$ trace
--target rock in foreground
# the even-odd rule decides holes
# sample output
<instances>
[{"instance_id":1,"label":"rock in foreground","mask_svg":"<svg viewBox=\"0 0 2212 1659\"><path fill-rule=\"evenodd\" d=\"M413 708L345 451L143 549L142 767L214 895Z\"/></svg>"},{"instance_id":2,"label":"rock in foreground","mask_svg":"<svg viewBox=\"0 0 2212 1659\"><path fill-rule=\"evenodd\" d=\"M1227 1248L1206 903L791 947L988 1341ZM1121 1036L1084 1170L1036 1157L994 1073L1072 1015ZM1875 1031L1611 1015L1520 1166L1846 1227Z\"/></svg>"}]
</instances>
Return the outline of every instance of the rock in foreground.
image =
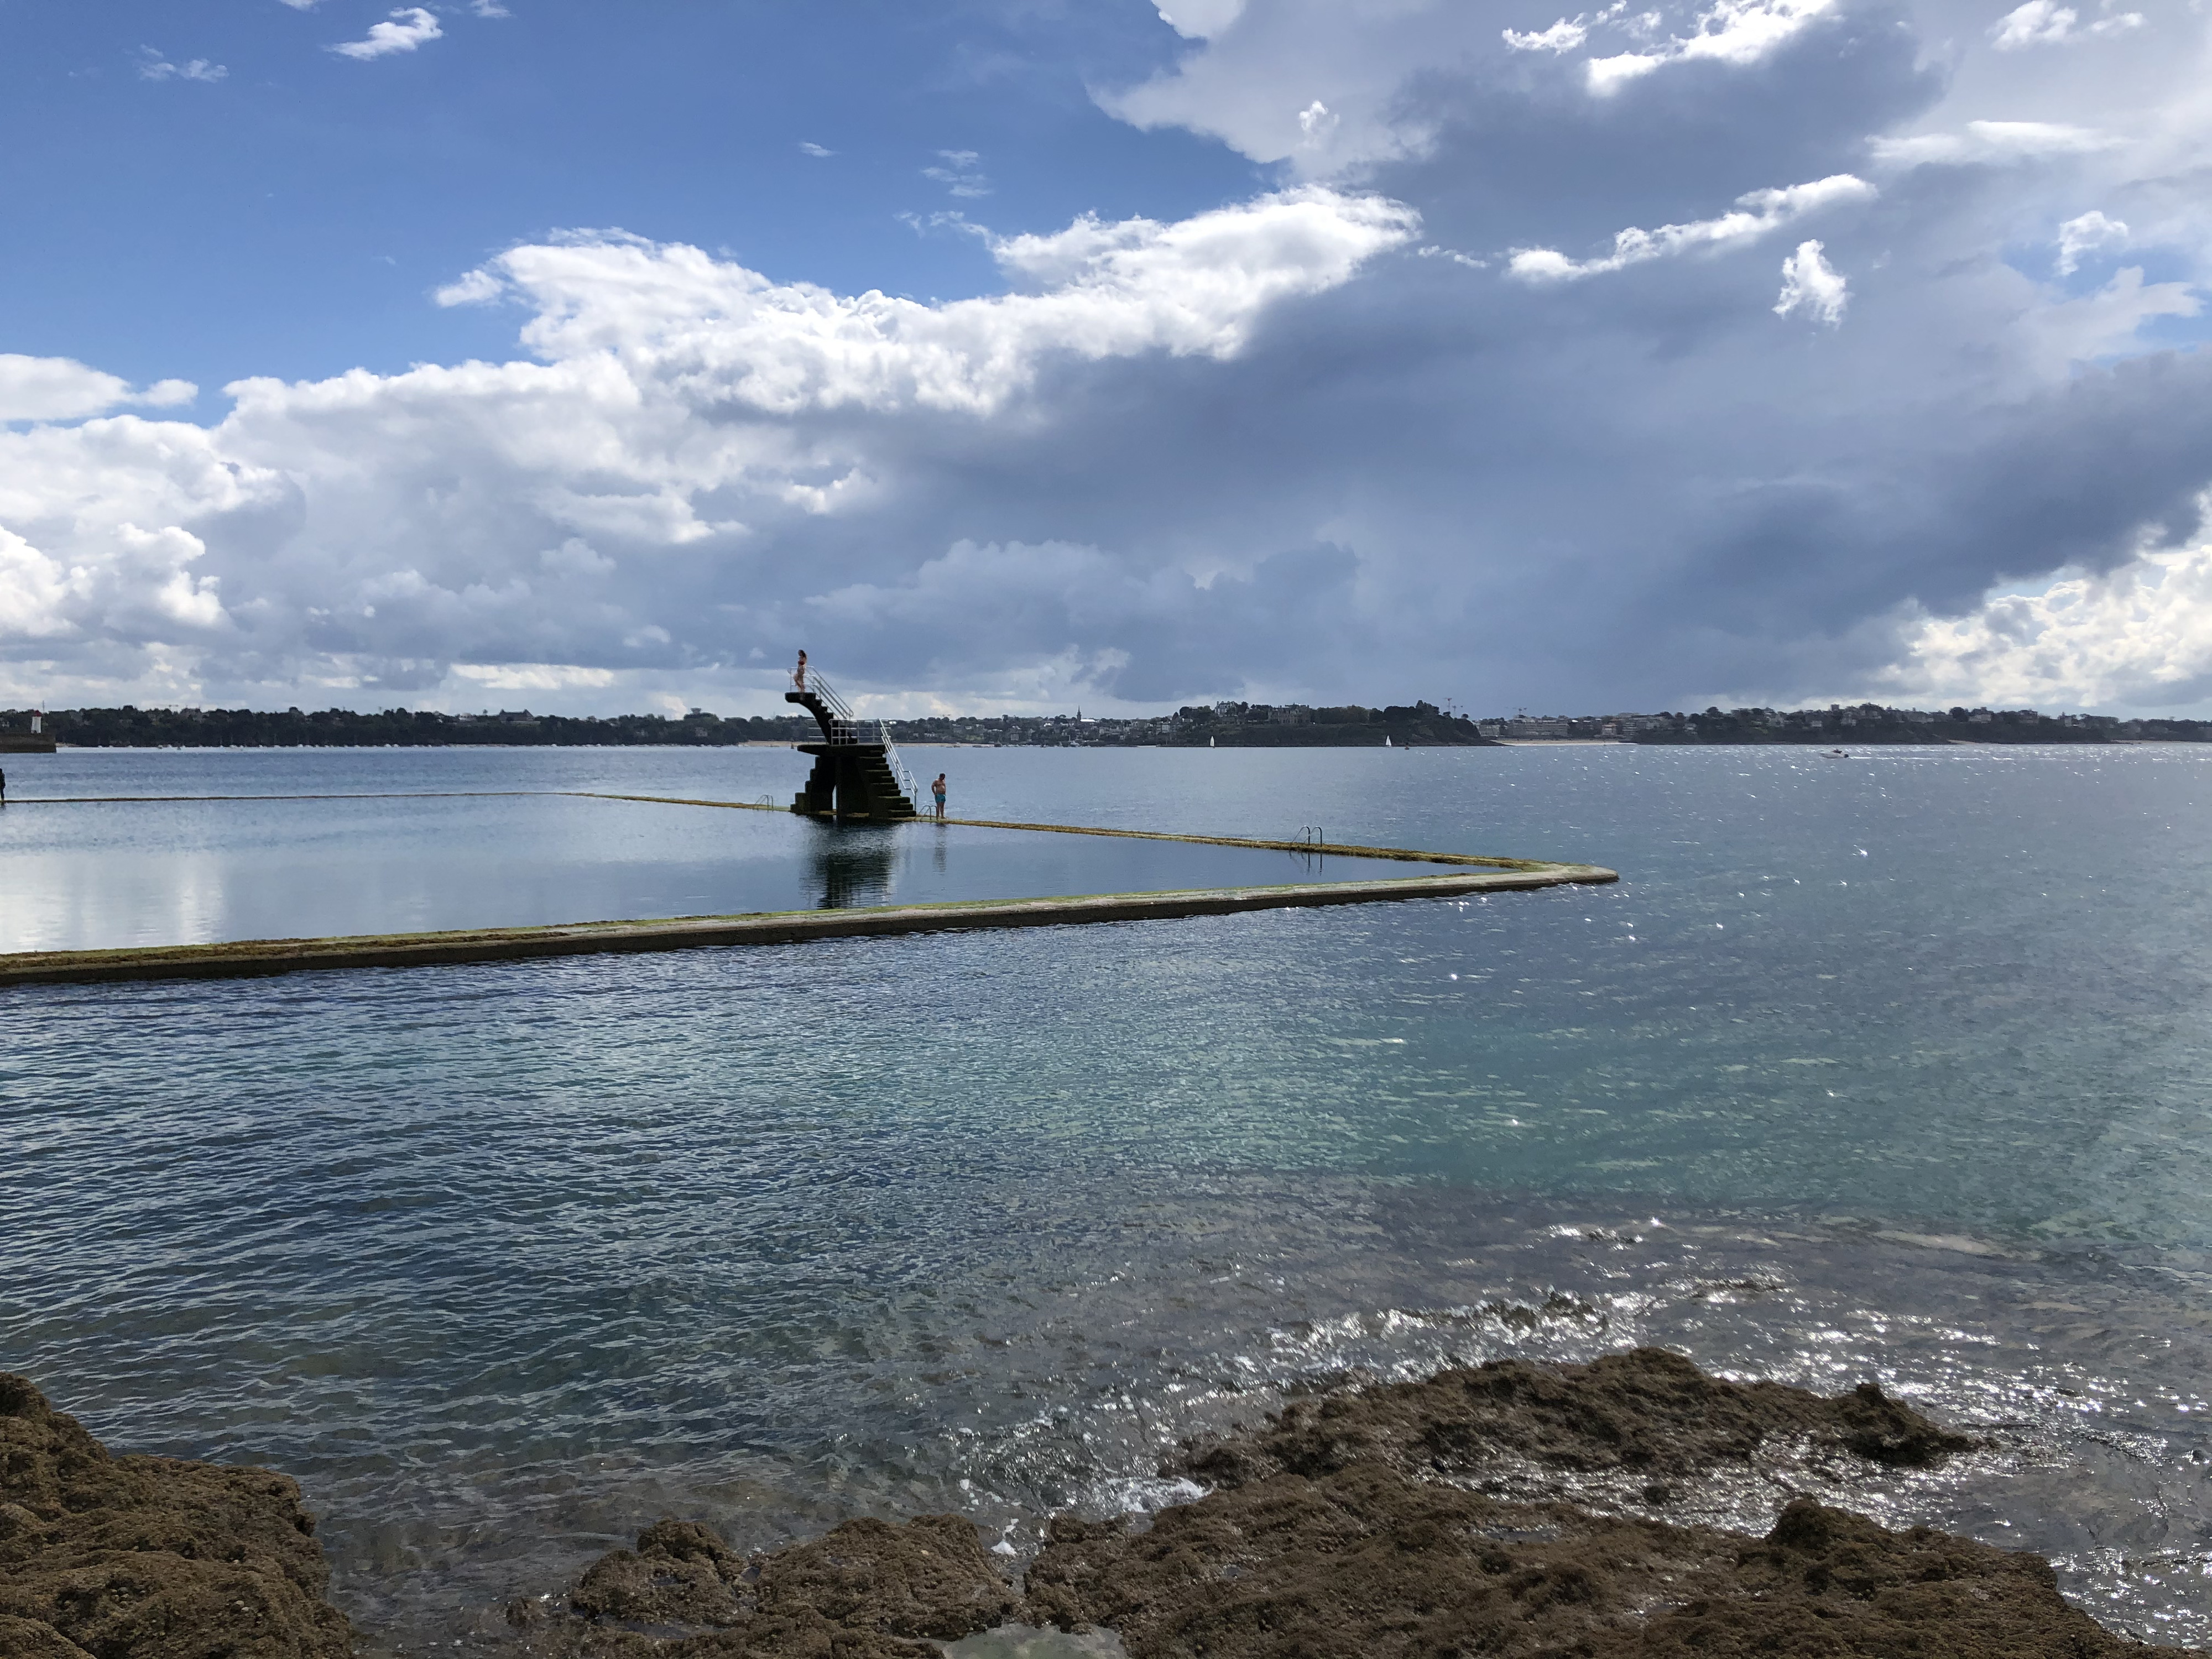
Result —
<instances>
[{"instance_id":1,"label":"rock in foreground","mask_svg":"<svg viewBox=\"0 0 2212 1659\"><path fill-rule=\"evenodd\" d=\"M1644 1350L1552 1370L1511 1360L1442 1373L1425 1381L1295 1402L1265 1428L1191 1455L1184 1467L1218 1487L1199 1502L1162 1511L1147 1530L1062 1518L1029 1571L1028 1619L1115 1629L1133 1659L1353 1659L1479 1655L1533 1659L2096 1659L2146 1650L2107 1632L2060 1596L2049 1563L1923 1528L1896 1534L1850 1512L1797 1497L1764 1539L1552 1502L1504 1501L1479 1489L1491 1483L1522 1488L1528 1468L1608 1479L1577 1484L1663 1504L1674 1488L1788 1443L1814 1467L1827 1460L1925 1467L1972 1445L1868 1385L1832 1401L1781 1384L1726 1382L1663 1351ZM1506 1464L1522 1479L1492 1481Z\"/></svg>"},{"instance_id":2,"label":"rock in foreground","mask_svg":"<svg viewBox=\"0 0 2212 1659\"><path fill-rule=\"evenodd\" d=\"M272 1472L141 1455L113 1456L73 1418L56 1412L25 1377L0 1372L0 1659L343 1659L353 1649L348 1621L324 1600L329 1573L295 1481Z\"/></svg>"},{"instance_id":3,"label":"rock in foreground","mask_svg":"<svg viewBox=\"0 0 2212 1659\"><path fill-rule=\"evenodd\" d=\"M738 1555L696 1522L661 1522L641 1535L636 1551L612 1551L587 1571L569 1599L570 1617L544 1620L530 1603L518 1603L511 1615L534 1652L599 1659L641 1659L656 1654L714 1659L940 1659L939 1644L999 1626L1013 1613L1017 1600L968 1521L948 1515L923 1516L898 1526L867 1517L846 1522L818 1539L750 1559Z\"/></svg>"},{"instance_id":4,"label":"rock in foreground","mask_svg":"<svg viewBox=\"0 0 2212 1659\"><path fill-rule=\"evenodd\" d=\"M921 1659L941 1643L1018 1616L1025 1624L1114 1630L1133 1659L2105 1659L2147 1650L2106 1631L2061 1597L2048 1563L1923 1528L1895 1533L1847 1510L1796 1497L1764 1538L1625 1511L1668 1503L1679 1487L1788 1452L1800 1468L1927 1467L1972 1445L1868 1385L1834 1400L1776 1384L1725 1382L1664 1352L1643 1350L1577 1366L1542 1368L1512 1360L1294 1403L1263 1427L1190 1453L1178 1465L1216 1489L1150 1522L1056 1520L1018 1606L971 1526L953 1516L849 1523L807 1545L742 1559L699 1526L665 1522L586 1574L564 1618L525 1620L532 1651L599 1659ZM1526 1497L1547 1470L1581 1503Z\"/></svg>"}]
</instances>

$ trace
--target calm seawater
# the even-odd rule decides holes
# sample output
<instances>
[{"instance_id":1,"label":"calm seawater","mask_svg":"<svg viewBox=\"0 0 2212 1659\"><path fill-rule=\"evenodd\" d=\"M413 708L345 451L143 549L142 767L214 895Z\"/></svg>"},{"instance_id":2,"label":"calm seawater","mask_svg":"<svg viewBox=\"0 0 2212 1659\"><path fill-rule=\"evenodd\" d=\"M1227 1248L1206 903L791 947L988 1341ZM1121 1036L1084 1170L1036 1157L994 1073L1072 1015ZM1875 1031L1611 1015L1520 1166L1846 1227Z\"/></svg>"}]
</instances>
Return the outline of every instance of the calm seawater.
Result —
<instances>
[{"instance_id":1,"label":"calm seawater","mask_svg":"<svg viewBox=\"0 0 2212 1659\"><path fill-rule=\"evenodd\" d=\"M918 751L970 815L1371 842L1607 863L1618 887L1188 921L249 981L9 991L0 1066L0 1355L118 1446L276 1465L302 1480L337 1568L337 1594L381 1653L474 1640L500 1599L552 1589L584 1559L667 1512L703 1518L747 1545L809 1533L849 1514L963 1510L1025 1550L1048 1512L1158 1501L1160 1450L1347 1366L1405 1374L1510 1352L1562 1358L1656 1340L1715 1367L1836 1388L1869 1376L1996 1443L1942 1474L1900 1477L1862 1502L2057 1558L2067 1588L2114 1626L2167 1641L2212 1638L2212 751L1903 750L1839 762L1801 750ZM601 787L748 799L793 787L797 757L773 750L69 754L9 760L11 794ZM636 881L713 884L713 854L646 849ZM544 846L497 816L455 832L457 854L511 827L517 881ZM1481 1308L1569 1297L1527 1329ZM172 902L132 874L132 905ZM33 905L11 872L0 907Z\"/></svg>"}]
</instances>

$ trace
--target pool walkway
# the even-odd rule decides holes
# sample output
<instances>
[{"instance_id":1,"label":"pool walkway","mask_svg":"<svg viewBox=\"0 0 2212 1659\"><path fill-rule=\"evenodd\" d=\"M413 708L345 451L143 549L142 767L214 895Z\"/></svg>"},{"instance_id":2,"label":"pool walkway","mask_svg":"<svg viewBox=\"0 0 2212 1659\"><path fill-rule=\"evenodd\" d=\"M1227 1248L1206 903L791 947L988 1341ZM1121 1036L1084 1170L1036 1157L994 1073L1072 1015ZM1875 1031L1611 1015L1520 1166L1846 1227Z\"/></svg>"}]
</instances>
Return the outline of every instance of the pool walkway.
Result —
<instances>
[{"instance_id":1,"label":"pool walkway","mask_svg":"<svg viewBox=\"0 0 2212 1659\"><path fill-rule=\"evenodd\" d=\"M1617 872L1601 866L1387 848L950 817L942 823L965 828L1172 842L1444 866L1437 872L1400 878L639 920L307 939L261 939L184 945L0 954L0 987L132 981L249 977L312 970L402 968L720 946L787 945L820 939L1152 920L1397 900L1462 898L1495 892L1614 882ZM451 796L537 794L750 811L786 811L763 804L593 791L453 792ZM434 791L404 795L165 797L167 800L428 798ZM19 806L153 801L152 796L20 799Z\"/></svg>"}]
</instances>

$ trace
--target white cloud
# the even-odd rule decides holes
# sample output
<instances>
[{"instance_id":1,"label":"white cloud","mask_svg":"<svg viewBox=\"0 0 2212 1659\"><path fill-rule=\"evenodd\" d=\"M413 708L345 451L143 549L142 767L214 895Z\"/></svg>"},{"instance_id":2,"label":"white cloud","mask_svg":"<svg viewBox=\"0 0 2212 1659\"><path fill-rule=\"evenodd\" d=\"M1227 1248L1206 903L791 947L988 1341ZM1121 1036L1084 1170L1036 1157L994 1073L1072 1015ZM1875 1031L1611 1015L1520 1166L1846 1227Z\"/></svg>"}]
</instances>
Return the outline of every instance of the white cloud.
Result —
<instances>
[{"instance_id":1,"label":"white cloud","mask_svg":"<svg viewBox=\"0 0 2212 1659\"><path fill-rule=\"evenodd\" d=\"M1751 191L1738 198L1735 210L1714 219L1663 226L1650 231L1632 227L1617 233L1611 253L1580 262L1550 248L1520 248L1511 251L1509 274L1531 283L1576 280L1695 250L1745 245L1825 207L1843 202L1870 198L1875 188L1852 174L1840 174L1790 187Z\"/></svg>"},{"instance_id":2,"label":"white cloud","mask_svg":"<svg viewBox=\"0 0 2212 1659\"><path fill-rule=\"evenodd\" d=\"M434 15L423 7L395 9L387 20L373 25L364 40L333 45L328 50L350 58L365 61L398 53L414 52L426 42L441 38L444 32Z\"/></svg>"},{"instance_id":3,"label":"white cloud","mask_svg":"<svg viewBox=\"0 0 2212 1659\"><path fill-rule=\"evenodd\" d=\"M1520 52L1547 51L1557 54L1579 49L1587 39L1589 30L1580 19L1570 20L1562 18L1540 32L1519 32L1507 27L1500 32L1508 48Z\"/></svg>"},{"instance_id":4,"label":"white cloud","mask_svg":"<svg viewBox=\"0 0 2212 1659\"><path fill-rule=\"evenodd\" d=\"M1034 423L1033 392L1052 366L1157 356L1232 360L1273 307L1346 283L1366 261L1413 237L1416 218L1397 203L1309 187L1173 223L1079 220L1061 232L994 240L992 249L1020 292L939 305L781 284L691 248L605 237L517 248L457 289L509 289L535 311L526 335L538 360L349 374L319 382L236 381L232 415L214 428L118 417L0 432L0 618L11 639L78 652L81 664L136 662L137 684L221 648L233 674L268 672L287 685L438 684L460 663L501 675L573 668L585 678L680 658L724 629L709 606L668 600L674 571L693 580L800 525L882 508L885 434ZM133 395L123 380L62 359L0 358L0 412L46 423L93 414Z\"/></svg>"},{"instance_id":5,"label":"white cloud","mask_svg":"<svg viewBox=\"0 0 2212 1659\"><path fill-rule=\"evenodd\" d=\"M0 354L0 422L65 420L95 415L119 405L134 404L168 408L192 401L198 396L198 387L180 380L165 380L136 393L126 381L71 360Z\"/></svg>"},{"instance_id":6,"label":"white cloud","mask_svg":"<svg viewBox=\"0 0 2212 1659\"><path fill-rule=\"evenodd\" d=\"M510 17L513 13L499 0L471 0L471 9L474 15L485 19L501 19Z\"/></svg>"},{"instance_id":7,"label":"white cloud","mask_svg":"<svg viewBox=\"0 0 2212 1659\"><path fill-rule=\"evenodd\" d=\"M1046 360L1058 355L1088 360L1152 351L1226 357L1240 349L1257 316L1278 301L1341 285L1370 258L1412 240L1419 218L1396 202L1307 186L1169 224L1141 219L1109 222L1085 216L1061 232L994 240L990 247L1004 270L1028 291L933 306L874 293L846 299L807 285L781 286L690 249L612 240L520 248L494 262L493 270L538 309L524 338L551 361L581 365L617 350L629 366L665 378L699 407L729 403L779 414L844 406L994 410L1028 387Z\"/></svg>"},{"instance_id":8,"label":"white cloud","mask_svg":"<svg viewBox=\"0 0 2212 1659\"><path fill-rule=\"evenodd\" d=\"M1787 317L1801 312L1809 318L1832 327L1839 325L1848 301L1848 282L1826 263L1820 240L1804 240L1782 265L1783 286L1773 310L1778 316Z\"/></svg>"},{"instance_id":9,"label":"white cloud","mask_svg":"<svg viewBox=\"0 0 2212 1659\"><path fill-rule=\"evenodd\" d=\"M2109 13L2082 27L2077 9L2057 3L2057 0L2029 0L2005 15L1989 33L2000 51L2015 51L2042 45L2057 45L2125 32L2142 27L2146 20L2141 13Z\"/></svg>"},{"instance_id":10,"label":"white cloud","mask_svg":"<svg viewBox=\"0 0 2212 1659\"><path fill-rule=\"evenodd\" d=\"M1333 112L1320 100L1316 100L1299 113L1298 124L1306 143L1313 145L1324 144L1340 124L1340 118Z\"/></svg>"},{"instance_id":11,"label":"white cloud","mask_svg":"<svg viewBox=\"0 0 2212 1659\"><path fill-rule=\"evenodd\" d=\"M2119 141L2099 130L2066 124L2033 121L1977 119L1967 123L1964 131L1875 138L1871 146L1876 159L1887 165L1904 166L1991 163L2090 154L2116 147Z\"/></svg>"},{"instance_id":12,"label":"white cloud","mask_svg":"<svg viewBox=\"0 0 2212 1659\"><path fill-rule=\"evenodd\" d=\"M1814 21L1832 11L1838 0L1720 0L1697 18L1692 33L1671 39L1662 47L1590 60L1586 65L1587 83L1593 94L1607 96L1629 82L1673 63L1707 60L1745 67L1765 58Z\"/></svg>"},{"instance_id":13,"label":"white cloud","mask_svg":"<svg viewBox=\"0 0 2212 1659\"><path fill-rule=\"evenodd\" d=\"M2056 246L2059 253L2055 268L2059 275L2073 275L2085 255L2109 248L2124 247L2130 240L2128 224L2109 218L2100 211L2093 210L2061 223Z\"/></svg>"},{"instance_id":14,"label":"white cloud","mask_svg":"<svg viewBox=\"0 0 2212 1659\"><path fill-rule=\"evenodd\" d=\"M227 78L228 68L204 58L193 58L181 64L167 60L163 55L151 46L142 46L138 73L142 79L156 82L175 79L211 83Z\"/></svg>"},{"instance_id":15,"label":"white cloud","mask_svg":"<svg viewBox=\"0 0 2212 1659\"><path fill-rule=\"evenodd\" d=\"M823 159L832 157L837 153L834 150L811 141L801 141L797 147L802 153L812 157Z\"/></svg>"},{"instance_id":16,"label":"white cloud","mask_svg":"<svg viewBox=\"0 0 2212 1659\"><path fill-rule=\"evenodd\" d=\"M81 534L70 558L59 558L0 525L0 645L94 640L137 647L161 641L196 641L223 630L229 623L214 578L197 577L186 568L207 553L200 538L173 525L150 532L123 520Z\"/></svg>"},{"instance_id":17,"label":"white cloud","mask_svg":"<svg viewBox=\"0 0 2212 1659\"><path fill-rule=\"evenodd\" d=\"M2212 677L2212 544L2200 543L2185 549L2148 553L2101 577L2067 574L2039 592L1994 594L1962 617L1923 617L1909 629L1903 655L1880 689L1899 694L2001 705L2075 706L2157 705Z\"/></svg>"},{"instance_id":18,"label":"white cloud","mask_svg":"<svg viewBox=\"0 0 2212 1659\"><path fill-rule=\"evenodd\" d=\"M1569 54L1607 39L1616 50L1580 67L1585 87L1601 94L1666 65L1704 60L1745 69L1765 62L1820 21L1839 14L1844 0L1721 0L1631 14L1627 0L1528 29L1501 27L1493 9L1436 0L1248 0L1231 28L1188 31L1206 43L1137 86L1098 94L1102 108L1141 128L1178 126L1218 137L1255 161L1289 161L1302 177L1353 179L1375 164L1427 155L1437 137L1436 88L1510 53ZM1298 118L1318 100L1340 124L1327 146L1315 144Z\"/></svg>"},{"instance_id":19,"label":"white cloud","mask_svg":"<svg viewBox=\"0 0 2212 1659\"><path fill-rule=\"evenodd\" d=\"M454 282L435 289L433 295L434 301L442 308L489 303L500 298L505 291L501 281L489 271L478 268L465 274Z\"/></svg>"}]
</instances>

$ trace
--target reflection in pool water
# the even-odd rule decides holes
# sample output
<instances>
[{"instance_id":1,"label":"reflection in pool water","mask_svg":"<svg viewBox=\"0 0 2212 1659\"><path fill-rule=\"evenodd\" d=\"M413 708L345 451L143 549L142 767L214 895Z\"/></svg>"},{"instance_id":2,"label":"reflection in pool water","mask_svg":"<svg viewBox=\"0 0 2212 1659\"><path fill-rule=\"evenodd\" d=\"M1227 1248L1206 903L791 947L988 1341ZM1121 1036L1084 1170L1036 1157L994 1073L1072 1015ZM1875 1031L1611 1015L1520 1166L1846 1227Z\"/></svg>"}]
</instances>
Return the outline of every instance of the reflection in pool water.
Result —
<instances>
[{"instance_id":1,"label":"reflection in pool water","mask_svg":"<svg viewBox=\"0 0 2212 1659\"><path fill-rule=\"evenodd\" d=\"M823 827L807 857L822 894L817 908L844 908L885 903L893 896L893 881L901 851L894 838L902 832L900 828L885 826ZM941 841L933 848L932 869L939 875L948 871L947 849Z\"/></svg>"}]
</instances>

